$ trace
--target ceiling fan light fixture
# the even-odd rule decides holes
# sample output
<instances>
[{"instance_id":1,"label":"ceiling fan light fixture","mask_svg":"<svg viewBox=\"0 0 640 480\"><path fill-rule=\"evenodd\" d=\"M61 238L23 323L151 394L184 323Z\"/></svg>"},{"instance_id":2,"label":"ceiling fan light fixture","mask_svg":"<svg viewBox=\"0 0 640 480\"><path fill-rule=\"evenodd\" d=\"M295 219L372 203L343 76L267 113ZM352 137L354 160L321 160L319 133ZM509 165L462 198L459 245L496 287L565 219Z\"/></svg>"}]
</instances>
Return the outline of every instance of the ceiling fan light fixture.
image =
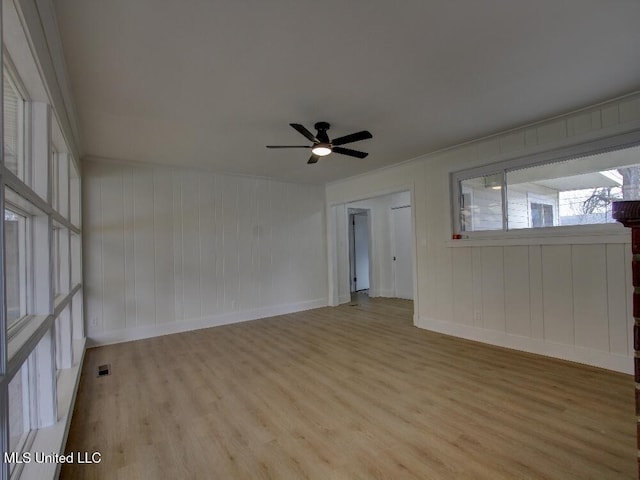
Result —
<instances>
[{"instance_id":1,"label":"ceiling fan light fixture","mask_svg":"<svg viewBox=\"0 0 640 480\"><path fill-rule=\"evenodd\" d=\"M312 154L307 164L316 164L320 158L334 153L362 159L368 156L368 153L343 147L343 145L364 140L373 138L371 133L365 130L336 138L331 140L327 134L330 124L326 122L317 122L315 125L317 132L316 136L301 124L290 123L290 126L307 139L312 142L312 146L304 145L267 145L267 148L274 149L288 149L290 148L311 149Z\"/></svg>"},{"instance_id":2,"label":"ceiling fan light fixture","mask_svg":"<svg viewBox=\"0 0 640 480\"><path fill-rule=\"evenodd\" d=\"M330 144L322 143L315 145L312 149L312 153L317 156L326 156L333 152Z\"/></svg>"}]
</instances>

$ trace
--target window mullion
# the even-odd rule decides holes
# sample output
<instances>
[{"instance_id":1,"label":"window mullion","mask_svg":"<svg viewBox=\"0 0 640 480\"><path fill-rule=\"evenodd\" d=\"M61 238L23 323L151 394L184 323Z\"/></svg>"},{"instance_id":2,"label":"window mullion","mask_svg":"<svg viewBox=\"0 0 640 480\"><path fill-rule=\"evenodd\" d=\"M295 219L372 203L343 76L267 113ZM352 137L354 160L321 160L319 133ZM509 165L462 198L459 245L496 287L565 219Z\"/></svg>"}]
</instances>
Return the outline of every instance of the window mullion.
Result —
<instances>
[{"instance_id":1,"label":"window mullion","mask_svg":"<svg viewBox=\"0 0 640 480\"><path fill-rule=\"evenodd\" d=\"M35 358L37 374L37 389L38 394L37 403L38 407L37 412L37 417L38 423L33 427L42 428L55 424L57 421L57 385L55 367L56 362L55 353L55 340L52 326L46 332L38 344L35 350Z\"/></svg>"},{"instance_id":2,"label":"window mullion","mask_svg":"<svg viewBox=\"0 0 640 480\"><path fill-rule=\"evenodd\" d=\"M505 232L509 230L508 206L507 203L508 198L507 193L507 171L503 169L502 174L502 186L501 190L502 202L503 229Z\"/></svg>"}]
</instances>

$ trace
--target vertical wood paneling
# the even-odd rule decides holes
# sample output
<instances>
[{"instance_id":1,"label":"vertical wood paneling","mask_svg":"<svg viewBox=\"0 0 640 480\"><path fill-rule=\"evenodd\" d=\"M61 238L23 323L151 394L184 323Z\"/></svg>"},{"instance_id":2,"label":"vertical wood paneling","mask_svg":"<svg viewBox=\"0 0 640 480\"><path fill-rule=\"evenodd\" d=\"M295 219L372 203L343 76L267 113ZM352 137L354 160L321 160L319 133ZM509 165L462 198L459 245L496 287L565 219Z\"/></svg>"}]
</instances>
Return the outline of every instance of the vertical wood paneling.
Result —
<instances>
[{"instance_id":1,"label":"vertical wood paneling","mask_svg":"<svg viewBox=\"0 0 640 480\"><path fill-rule=\"evenodd\" d=\"M239 253L238 258L239 280L239 299L238 310L250 310L253 306L253 293L256 289L256 280L253 268L253 246L254 242L253 235L253 229L255 218L255 186L256 180L252 179L247 179L247 181L240 182L238 186L238 243Z\"/></svg>"},{"instance_id":2,"label":"vertical wood paneling","mask_svg":"<svg viewBox=\"0 0 640 480\"><path fill-rule=\"evenodd\" d=\"M217 300L216 291L217 287L216 270L216 252L217 244L215 232L216 199L215 184L214 179L210 176L200 176L199 180L200 201L203 209L200 215L200 233L199 237L201 256L201 277L202 299L202 312L203 316L210 316L215 314L217 309Z\"/></svg>"},{"instance_id":3,"label":"vertical wood paneling","mask_svg":"<svg viewBox=\"0 0 640 480\"><path fill-rule=\"evenodd\" d=\"M529 263L528 267L529 275L530 297L530 307L531 337L538 339L544 339L544 315L542 275L542 255L540 246L536 245L528 247Z\"/></svg>"},{"instance_id":4,"label":"vertical wood paneling","mask_svg":"<svg viewBox=\"0 0 640 480\"><path fill-rule=\"evenodd\" d=\"M223 230L222 235L223 243L222 247L223 267L224 288L223 311L228 312L234 310L238 301L239 279L239 268L238 261L239 257L238 242L238 225L237 220L240 213L238 209L238 179L230 179L223 184Z\"/></svg>"},{"instance_id":5,"label":"vertical wood paneling","mask_svg":"<svg viewBox=\"0 0 640 480\"><path fill-rule=\"evenodd\" d=\"M296 258L300 259L300 268L293 262L289 261L289 266L295 288L294 293L295 297L307 295L308 285L300 281L302 273L301 270L306 268L305 265L307 257L303 253L304 247L302 244L303 234L307 220L304 216L306 211L305 206L306 199L301 196L305 185L291 185L290 198L299 198L301 200L291 205L289 212L290 218L294 218L298 219L294 225L294 236L292 240L291 248Z\"/></svg>"},{"instance_id":6,"label":"vertical wood paneling","mask_svg":"<svg viewBox=\"0 0 640 480\"><path fill-rule=\"evenodd\" d=\"M327 251L326 238L326 226L325 197L324 188L316 190L312 193L307 189L310 207L313 213L313 221L308 229L311 231L322 231L322 235L312 236L311 240L313 247L313 261L312 265L321 265L321 268L317 270L317 274L312 277L312 297L317 296L317 292L323 291L326 287L323 283L324 279L328 277L328 263L326 260ZM392 263L389 257L389 265Z\"/></svg>"},{"instance_id":7,"label":"vertical wood paneling","mask_svg":"<svg viewBox=\"0 0 640 480\"><path fill-rule=\"evenodd\" d=\"M292 283L289 268L288 256L290 236L293 230L288 226L288 209L286 188L276 188L272 195L273 203L273 228L274 238L273 261L273 276L281 282L288 285ZM279 291L274 288L274 297L282 299L283 302L289 302L293 296L290 290Z\"/></svg>"},{"instance_id":8,"label":"vertical wood paneling","mask_svg":"<svg viewBox=\"0 0 640 480\"><path fill-rule=\"evenodd\" d=\"M303 198L298 215L301 220L299 238L303 243L298 246L298 254L302 261L302 265L305 271L309 271L318 260L317 253L318 247L323 248L325 244L324 239L320 238L322 243L318 243L319 238L311 238L307 246L304 245L305 232L320 228L323 224L318 221L318 210L317 205L323 202L319 200L315 192L305 195L306 185L297 185L295 193ZM297 281L302 287L300 293L303 297L309 297L313 296L313 291L317 291L316 286L315 278L308 282L304 282L302 277L303 273L296 269ZM318 272L321 276L325 269L323 268Z\"/></svg>"},{"instance_id":9,"label":"vertical wood paneling","mask_svg":"<svg viewBox=\"0 0 640 480\"><path fill-rule=\"evenodd\" d=\"M604 107L601 111L601 116L602 128L606 128L614 126L619 124L619 105L617 104Z\"/></svg>"},{"instance_id":10,"label":"vertical wood paneling","mask_svg":"<svg viewBox=\"0 0 640 480\"><path fill-rule=\"evenodd\" d=\"M503 254L503 247L482 247L482 258L483 310L482 314L484 327L493 330L506 331L505 316L505 304Z\"/></svg>"},{"instance_id":11,"label":"vertical wood paneling","mask_svg":"<svg viewBox=\"0 0 640 480\"><path fill-rule=\"evenodd\" d=\"M216 175L207 173L94 162L87 162L85 203L87 220L85 238L87 265L86 285L89 334L196 319L229 313L321 299L327 297L326 258L323 209L324 194L321 186L296 185L268 180Z\"/></svg>"},{"instance_id":12,"label":"vertical wood paneling","mask_svg":"<svg viewBox=\"0 0 640 480\"><path fill-rule=\"evenodd\" d=\"M137 317L137 326L151 325L155 324L156 314L155 274L154 215L154 197L152 172L142 168L133 168L134 231L135 287L136 296L135 297ZM119 256L109 256L109 261L117 261Z\"/></svg>"},{"instance_id":13,"label":"vertical wood paneling","mask_svg":"<svg viewBox=\"0 0 640 480\"><path fill-rule=\"evenodd\" d=\"M295 185L288 185L286 189L285 200L286 207L283 212L286 212L285 222L290 225L289 234L285 239L285 243L288 254L285 259L285 272L286 283L292 285L291 289L286 294L287 302L290 302L298 294L300 286L296 282L296 266L291 260L289 254L293 253L295 258L296 251L299 244L299 224L290 221L292 218L296 218L296 214L299 209L299 202L293 202L293 199L296 198L294 191Z\"/></svg>"},{"instance_id":14,"label":"vertical wood paneling","mask_svg":"<svg viewBox=\"0 0 640 480\"><path fill-rule=\"evenodd\" d=\"M103 177L102 184L101 206L102 210L102 246L104 254L107 258L124 258L124 229L122 212L123 208L123 188L122 177L119 172L110 172ZM103 267L103 316L109 320L108 330L117 330L125 328L125 289L124 264L121 260L116 262L105 261Z\"/></svg>"},{"instance_id":15,"label":"vertical wood paneling","mask_svg":"<svg viewBox=\"0 0 640 480\"><path fill-rule=\"evenodd\" d=\"M511 134L501 137L499 141L500 145L500 152L504 154L511 153L521 150L525 147L525 136L523 131Z\"/></svg>"},{"instance_id":16,"label":"vertical wood paneling","mask_svg":"<svg viewBox=\"0 0 640 480\"><path fill-rule=\"evenodd\" d=\"M175 320L179 321L184 318L184 281L183 254L184 250L183 245L183 227L182 180L182 174L179 172L174 172L172 176L173 204L173 238L174 252L173 257L174 279L174 304Z\"/></svg>"},{"instance_id":17,"label":"vertical wood paneling","mask_svg":"<svg viewBox=\"0 0 640 480\"><path fill-rule=\"evenodd\" d=\"M83 187L84 206L83 231L83 251L86 264L83 287L86 297L87 318L87 335L100 333L104 331L104 325L102 312L103 296L102 292L103 288L102 274L103 264L102 233L101 175L102 165L90 163L84 170Z\"/></svg>"},{"instance_id":18,"label":"vertical wood paneling","mask_svg":"<svg viewBox=\"0 0 640 480\"><path fill-rule=\"evenodd\" d=\"M569 245L554 246L542 246L543 309L544 319L544 339L570 345L574 345L573 296L571 249Z\"/></svg>"},{"instance_id":19,"label":"vertical wood paneling","mask_svg":"<svg viewBox=\"0 0 640 480\"><path fill-rule=\"evenodd\" d=\"M348 219L347 208L345 204L335 207L336 223L336 233L337 243L336 241L338 272L338 295L344 301L348 301L350 294L350 281L348 249L348 229L347 225ZM277 239L274 248L274 252L277 247Z\"/></svg>"},{"instance_id":20,"label":"vertical wood paneling","mask_svg":"<svg viewBox=\"0 0 640 480\"><path fill-rule=\"evenodd\" d=\"M481 328L483 327L482 314L483 309L482 282L482 248L472 248L472 266L473 288L473 322L474 326Z\"/></svg>"},{"instance_id":21,"label":"vertical wood paneling","mask_svg":"<svg viewBox=\"0 0 640 480\"><path fill-rule=\"evenodd\" d=\"M249 279L249 290L248 294L250 304L252 309L258 308L261 304L261 289L260 252L262 239L259 202L260 186L262 182L254 179L251 186L251 210L252 214L250 228L250 246L251 268L251 275Z\"/></svg>"},{"instance_id":22,"label":"vertical wood paneling","mask_svg":"<svg viewBox=\"0 0 640 480\"><path fill-rule=\"evenodd\" d=\"M437 258L436 263L438 269L441 273L438 278L436 286L436 298L438 315L438 319L442 321L451 321L453 313L453 302L454 304L453 287L452 262L453 249L447 249Z\"/></svg>"},{"instance_id":23,"label":"vertical wood paneling","mask_svg":"<svg viewBox=\"0 0 640 480\"><path fill-rule=\"evenodd\" d=\"M506 329L507 333L525 336L531 336L530 282L529 273L529 258L527 246L504 247L504 263L505 313Z\"/></svg>"},{"instance_id":24,"label":"vertical wood paneling","mask_svg":"<svg viewBox=\"0 0 640 480\"><path fill-rule=\"evenodd\" d=\"M132 170L129 168L122 168L123 190L123 209L122 213L123 217L124 265L125 277L124 283L125 293L125 328L135 327L137 322L136 296L135 283L135 244L134 235L135 229L134 206L134 187Z\"/></svg>"},{"instance_id":25,"label":"vertical wood paneling","mask_svg":"<svg viewBox=\"0 0 640 480\"><path fill-rule=\"evenodd\" d=\"M153 171L154 205L154 222L154 247L156 310L156 323L166 323L174 320L174 298L175 292L173 271L174 267L173 256L173 221L172 208L173 204L172 187L172 180L170 172L164 169Z\"/></svg>"},{"instance_id":26,"label":"vertical wood paneling","mask_svg":"<svg viewBox=\"0 0 640 480\"><path fill-rule=\"evenodd\" d=\"M625 304L627 308L627 312L626 316L627 326L626 330L628 337L627 341L628 351L630 355L634 352L633 335L634 322L632 302L633 304L633 292L634 290L632 278L632 262L633 256L630 244L626 244L624 252L625 256L624 266L625 264L626 289L625 289L627 297Z\"/></svg>"},{"instance_id":27,"label":"vertical wood paneling","mask_svg":"<svg viewBox=\"0 0 640 480\"><path fill-rule=\"evenodd\" d=\"M271 185L270 181L258 182L256 197L256 230L255 234L257 237L256 261L257 277L257 296L256 301L258 305L271 305L271 300L269 286L272 280L270 275L271 269L270 255L271 245L271 207L269 194Z\"/></svg>"},{"instance_id":28,"label":"vertical wood paneling","mask_svg":"<svg viewBox=\"0 0 640 480\"><path fill-rule=\"evenodd\" d=\"M604 245L573 245L572 250L573 282L573 301L575 332L575 344L577 345L605 351L609 351L609 336L607 302L607 278L606 251Z\"/></svg>"},{"instance_id":29,"label":"vertical wood paneling","mask_svg":"<svg viewBox=\"0 0 640 480\"><path fill-rule=\"evenodd\" d=\"M182 175L182 214L183 282L184 314L185 319L195 319L201 317L202 298L201 294L200 225L201 206L199 196L198 173L188 172Z\"/></svg>"},{"instance_id":30,"label":"vertical wood paneling","mask_svg":"<svg viewBox=\"0 0 640 480\"><path fill-rule=\"evenodd\" d=\"M627 293L628 287L626 281L625 250L630 246L626 244L610 244L606 246L606 270L608 319L609 335L609 347L611 352L616 354L625 355L629 354L628 347L627 312Z\"/></svg>"},{"instance_id":31,"label":"vertical wood paneling","mask_svg":"<svg viewBox=\"0 0 640 480\"><path fill-rule=\"evenodd\" d=\"M224 311L224 296L226 279L224 273L224 215L225 211L224 194L224 188L225 178L216 176L214 179L214 198L215 204L214 208L215 212L214 223L215 245L215 285L216 289L215 293L216 305L215 313L219 313Z\"/></svg>"},{"instance_id":32,"label":"vertical wood paneling","mask_svg":"<svg viewBox=\"0 0 640 480\"><path fill-rule=\"evenodd\" d=\"M537 134L539 144L549 143L561 140L567 137L567 121L564 119L550 123L546 123L538 127L538 136Z\"/></svg>"},{"instance_id":33,"label":"vertical wood paneling","mask_svg":"<svg viewBox=\"0 0 640 480\"><path fill-rule=\"evenodd\" d=\"M453 289L455 297L453 304L453 321L459 323L473 325L473 273L471 248L456 248L453 253Z\"/></svg>"}]
</instances>

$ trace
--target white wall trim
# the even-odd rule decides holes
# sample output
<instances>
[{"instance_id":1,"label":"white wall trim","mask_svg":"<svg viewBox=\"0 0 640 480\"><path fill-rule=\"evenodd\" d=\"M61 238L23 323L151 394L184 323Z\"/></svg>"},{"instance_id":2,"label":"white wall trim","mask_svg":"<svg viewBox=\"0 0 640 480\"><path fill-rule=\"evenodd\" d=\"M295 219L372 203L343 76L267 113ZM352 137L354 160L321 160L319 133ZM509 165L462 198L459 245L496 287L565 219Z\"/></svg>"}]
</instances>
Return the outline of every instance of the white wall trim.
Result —
<instances>
[{"instance_id":1,"label":"white wall trim","mask_svg":"<svg viewBox=\"0 0 640 480\"><path fill-rule=\"evenodd\" d=\"M327 201L326 198L326 186L331 184L325 185L325 200L328 207L338 206L343 204L347 204L370 200L380 197L398 193L408 192L413 192L414 188L414 183L406 183L403 184L377 190L363 194L353 196L348 198L347 200ZM410 200L413 202L413 195Z\"/></svg>"},{"instance_id":2,"label":"white wall trim","mask_svg":"<svg viewBox=\"0 0 640 480\"><path fill-rule=\"evenodd\" d=\"M458 240L446 240L445 245L452 248L467 247L502 246L563 245L615 244L631 244L631 238L628 231L625 231L621 228L619 232L598 234L587 231L584 235L580 236L576 234L568 235L535 235L536 232L528 232L530 236L523 235L519 236L507 236L506 233L504 238L491 237L479 238L465 238Z\"/></svg>"},{"instance_id":3,"label":"white wall trim","mask_svg":"<svg viewBox=\"0 0 640 480\"><path fill-rule=\"evenodd\" d=\"M498 346L561 359L629 374L633 374L633 357L613 354L608 352L600 351L578 346L563 344L509 334L505 332L478 328L473 326L453 323L423 317L419 317L415 323L417 327L440 333Z\"/></svg>"},{"instance_id":4,"label":"white wall trim","mask_svg":"<svg viewBox=\"0 0 640 480\"><path fill-rule=\"evenodd\" d=\"M154 161L143 161L131 159L121 159L87 154L82 157L83 164L88 162L132 168L147 168L162 169L166 171L186 171L201 172L207 174L253 180L263 180L286 184L299 185L309 185L315 187L322 187L324 184L307 182L296 182L271 176L261 175L246 174L234 172L230 172L213 167L201 166L190 166L186 168L171 164Z\"/></svg>"},{"instance_id":5,"label":"white wall trim","mask_svg":"<svg viewBox=\"0 0 640 480\"><path fill-rule=\"evenodd\" d=\"M308 310L328 306L328 298L321 298L313 300L289 304L285 304L237 312L233 312L184 321L180 321L112 331L89 336L88 346L92 347L138 340L172 334L207 328L254 320Z\"/></svg>"}]
</instances>

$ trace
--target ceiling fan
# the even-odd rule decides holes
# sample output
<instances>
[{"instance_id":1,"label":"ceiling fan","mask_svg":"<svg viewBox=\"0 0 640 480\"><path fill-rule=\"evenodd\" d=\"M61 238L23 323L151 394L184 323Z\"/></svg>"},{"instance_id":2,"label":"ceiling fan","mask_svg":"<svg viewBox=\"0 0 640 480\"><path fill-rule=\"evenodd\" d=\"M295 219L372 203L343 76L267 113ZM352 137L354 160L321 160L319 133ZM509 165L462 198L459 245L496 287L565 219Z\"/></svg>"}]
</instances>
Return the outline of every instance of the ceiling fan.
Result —
<instances>
[{"instance_id":1,"label":"ceiling fan","mask_svg":"<svg viewBox=\"0 0 640 480\"><path fill-rule=\"evenodd\" d=\"M330 140L326 132L330 128L330 124L326 122L318 122L313 127L318 131L315 136L301 124L289 124L297 131L313 143L311 146L278 146L268 145L267 148L277 149L278 148L302 148L311 149L312 154L307 163L312 164L317 163L320 157L326 156L334 152L345 155L360 158L365 158L368 153L341 147L341 145L372 138L372 134L365 130Z\"/></svg>"}]
</instances>

